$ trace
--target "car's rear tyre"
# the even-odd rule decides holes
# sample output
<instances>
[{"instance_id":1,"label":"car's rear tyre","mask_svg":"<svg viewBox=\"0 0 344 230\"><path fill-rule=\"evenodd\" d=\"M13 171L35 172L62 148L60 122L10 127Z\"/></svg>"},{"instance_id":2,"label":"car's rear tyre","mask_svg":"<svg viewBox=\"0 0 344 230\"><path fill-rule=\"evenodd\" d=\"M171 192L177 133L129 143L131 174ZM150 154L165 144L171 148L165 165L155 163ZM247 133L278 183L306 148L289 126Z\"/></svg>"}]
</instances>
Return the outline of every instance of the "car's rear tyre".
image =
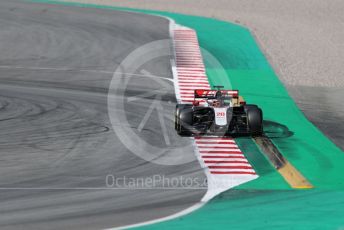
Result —
<instances>
[{"instance_id":1,"label":"car's rear tyre","mask_svg":"<svg viewBox=\"0 0 344 230\"><path fill-rule=\"evenodd\" d=\"M175 116L175 130L178 132L180 129L180 111L184 109L185 108L190 108L193 106L190 104L178 104L176 105Z\"/></svg>"},{"instance_id":2,"label":"car's rear tyre","mask_svg":"<svg viewBox=\"0 0 344 230\"><path fill-rule=\"evenodd\" d=\"M177 133L182 136L188 136L192 135L192 133L190 129L192 125L192 119L193 121L192 114L192 110L190 105L189 109L187 105L186 107L180 108L179 109L177 119Z\"/></svg>"},{"instance_id":3,"label":"car's rear tyre","mask_svg":"<svg viewBox=\"0 0 344 230\"><path fill-rule=\"evenodd\" d=\"M253 107L248 108L246 114L247 112L247 119L250 132L251 135L254 136L261 136L263 133L263 118L262 111L260 108L252 106Z\"/></svg>"}]
</instances>

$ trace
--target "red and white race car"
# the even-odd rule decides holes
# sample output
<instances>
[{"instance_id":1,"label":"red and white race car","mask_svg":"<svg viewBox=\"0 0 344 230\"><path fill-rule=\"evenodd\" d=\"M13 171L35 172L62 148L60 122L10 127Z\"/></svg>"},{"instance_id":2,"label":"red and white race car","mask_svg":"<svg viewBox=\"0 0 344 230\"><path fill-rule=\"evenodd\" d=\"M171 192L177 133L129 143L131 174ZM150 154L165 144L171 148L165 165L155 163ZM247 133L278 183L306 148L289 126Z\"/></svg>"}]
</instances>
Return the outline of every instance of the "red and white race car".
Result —
<instances>
[{"instance_id":1,"label":"red and white race car","mask_svg":"<svg viewBox=\"0 0 344 230\"><path fill-rule=\"evenodd\" d=\"M204 135L208 134L213 135L245 135L260 136L263 132L263 117L262 110L256 105L250 104L249 106L239 94L238 90L221 90L222 86L216 86L217 90L207 90L199 89L195 90L193 103L189 104L177 104L175 114L175 128L178 134L183 136L196 135Z\"/></svg>"}]
</instances>

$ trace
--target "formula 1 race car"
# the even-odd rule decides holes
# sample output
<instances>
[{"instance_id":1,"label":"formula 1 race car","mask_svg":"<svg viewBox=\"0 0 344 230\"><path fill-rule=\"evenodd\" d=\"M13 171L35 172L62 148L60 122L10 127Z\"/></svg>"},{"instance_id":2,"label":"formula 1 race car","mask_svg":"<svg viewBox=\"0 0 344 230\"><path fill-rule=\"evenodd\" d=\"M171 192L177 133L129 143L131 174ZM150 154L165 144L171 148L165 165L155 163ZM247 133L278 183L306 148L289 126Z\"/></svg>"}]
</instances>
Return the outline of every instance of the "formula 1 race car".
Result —
<instances>
[{"instance_id":1,"label":"formula 1 race car","mask_svg":"<svg viewBox=\"0 0 344 230\"><path fill-rule=\"evenodd\" d=\"M239 135L244 135L261 136L263 132L263 124L262 126L263 117L262 110L257 105L247 104L239 94L238 90L222 90L223 86L216 86L217 90L208 90L198 89L194 91L194 101L190 104L177 104L175 114L175 128L178 134L183 136L198 135L228 135L232 136Z\"/></svg>"}]
</instances>

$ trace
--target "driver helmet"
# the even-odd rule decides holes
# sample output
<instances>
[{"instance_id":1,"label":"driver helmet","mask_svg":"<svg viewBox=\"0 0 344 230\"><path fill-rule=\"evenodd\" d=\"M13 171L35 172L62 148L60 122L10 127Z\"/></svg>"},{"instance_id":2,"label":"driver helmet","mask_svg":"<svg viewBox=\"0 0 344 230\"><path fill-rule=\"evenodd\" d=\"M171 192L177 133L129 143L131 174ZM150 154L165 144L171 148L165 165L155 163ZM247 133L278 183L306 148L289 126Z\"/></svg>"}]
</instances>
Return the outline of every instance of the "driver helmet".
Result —
<instances>
[{"instance_id":1,"label":"driver helmet","mask_svg":"<svg viewBox=\"0 0 344 230\"><path fill-rule=\"evenodd\" d=\"M212 104L214 108L215 107L220 107L220 101L218 100L214 100Z\"/></svg>"}]
</instances>

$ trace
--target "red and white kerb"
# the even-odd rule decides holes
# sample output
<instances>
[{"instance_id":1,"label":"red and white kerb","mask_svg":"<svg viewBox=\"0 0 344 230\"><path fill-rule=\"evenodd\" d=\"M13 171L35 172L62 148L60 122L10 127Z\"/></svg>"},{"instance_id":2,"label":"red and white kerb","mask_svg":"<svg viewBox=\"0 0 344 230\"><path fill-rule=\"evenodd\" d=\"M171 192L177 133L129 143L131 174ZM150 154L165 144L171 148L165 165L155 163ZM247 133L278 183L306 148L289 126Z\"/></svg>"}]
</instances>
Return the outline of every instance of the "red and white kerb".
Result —
<instances>
[{"instance_id":1,"label":"red and white kerb","mask_svg":"<svg viewBox=\"0 0 344 230\"><path fill-rule=\"evenodd\" d=\"M246 158L235 142L232 138L224 137L196 137L195 141L200 157L204 164L209 170L210 174L249 174L254 175L256 174L254 170L247 160Z\"/></svg>"}]
</instances>

